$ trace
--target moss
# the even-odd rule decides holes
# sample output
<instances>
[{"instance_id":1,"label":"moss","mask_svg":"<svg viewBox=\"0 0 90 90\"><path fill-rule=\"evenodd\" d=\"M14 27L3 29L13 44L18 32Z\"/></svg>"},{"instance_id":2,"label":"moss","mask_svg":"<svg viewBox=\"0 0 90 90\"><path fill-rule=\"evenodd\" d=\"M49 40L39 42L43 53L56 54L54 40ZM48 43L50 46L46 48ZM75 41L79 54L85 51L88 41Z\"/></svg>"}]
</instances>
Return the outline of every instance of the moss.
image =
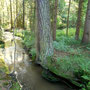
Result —
<instances>
[{"instance_id":1,"label":"moss","mask_svg":"<svg viewBox=\"0 0 90 90\"><path fill-rule=\"evenodd\" d=\"M3 85L4 87L9 85L9 81L8 83L7 81L3 83Z\"/></svg>"},{"instance_id":2,"label":"moss","mask_svg":"<svg viewBox=\"0 0 90 90\"><path fill-rule=\"evenodd\" d=\"M18 82L13 81L11 77L9 75L9 71L8 67L5 63L3 59L0 59L0 83L1 81L0 86L2 87L0 88L8 86L10 83L8 82L12 81L13 84L10 90L22 90L20 88L20 84L19 86ZM1 85L1 83L2 83L2 84Z\"/></svg>"},{"instance_id":3,"label":"moss","mask_svg":"<svg viewBox=\"0 0 90 90\"><path fill-rule=\"evenodd\" d=\"M2 71L7 74L9 74L9 70L7 65L5 63L3 59L0 59L0 71Z\"/></svg>"},{"instance_id":4,"label":"moss","mask_svg":"<svg viewBox=\"0 0 90 90\"><path fill-rule=\"evenodd\" d=\"M66 55L68 56L60 57L55 56L55 57L51 59L52 58L48 58L48 69L52 72L59 76L60 76L69 80L75 85L79 87L85 87L87 85L88 81L90 81L89 75L90 77L90 70L89 72L90 68L90 62L89 58L84 56L85 55L80 56L82 55Z\"/></svg>"},{"instance_id":5,"label":"moss","mask_svg":"<svg viewBox=\"0 0 90 90\"><path fill-rule=\"evenodd\" d=\"M42 73L42 76L49 81L53 82L57 82L61 80L60 79L55 77L52 73L47 70L44 69Z\"/></svg>"}]
</instances>

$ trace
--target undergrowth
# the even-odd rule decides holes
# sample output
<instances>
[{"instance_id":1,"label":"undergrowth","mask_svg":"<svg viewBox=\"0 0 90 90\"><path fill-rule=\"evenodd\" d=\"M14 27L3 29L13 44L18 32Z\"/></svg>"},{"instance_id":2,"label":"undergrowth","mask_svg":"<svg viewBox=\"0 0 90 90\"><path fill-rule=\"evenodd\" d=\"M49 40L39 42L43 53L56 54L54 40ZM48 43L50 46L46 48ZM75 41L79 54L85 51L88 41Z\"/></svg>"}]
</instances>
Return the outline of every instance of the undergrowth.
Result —
<instances>
[{"instance_id":1,"label":"undergrowth","mask_svg":"<svg viewBox=\"0 0 90 90\"><path fill-rule=\"evenodd\" d=\"M60 72L69 72L70 69L74 74L76 79L77 78L79 81L77 82L80 82L82 84L83 88L83 90L90 90L87 88L90 88L90 43L88 44L83 44L81 43L82 33L82 29L80 32L80 38L77 42L77 40L75 40L75 29L71 28L69 30L69 34L68 38L65 34L66 33L64 28L64 30L57 30L56 37L56 41L53 42L53 45L55 49L61 52L63 51L63 52L67 53L67 55L63 57L64 56L56 57L56 66L58 66L59 71L62 70L64 70Z\"/></svg>"},{"instance_id":2,"label":"undergrowth","mask_svg":"<svg viewBox=\"0 0 90 90\"><path fill-rule=\"evenodd\" d=\"M79 41L75 40L75 29L73 28L69 28L69 34L67 38L66 35L66 29L62 30L57 30L56 35L56 41L53 42L53 47L54 45L55 50L57 50L61 52L65 52L67 54L64 56L56 56L55 59L56 60L53 64L55 64L55 66L52 65L52 63L49 59L48 61L49 61L48 63L49 67L53 72L64 73L63 75L68 73L65 73L70 71L73 72L75 78L77 78L79 83L83 86L83 90L85 89L89 90L86 88L90 88L90 44L81 44L81 39L83 34L83 30L80 30L80 39L78 40ZM35 37L34 34L27 30L25 30L22 35L24 36L22 37L20 33L20 35L18 34L20 36L23 38L23 43L26 48L28 51L28 52L34 61L36 57L35 41Z\"/></svg>"},{"instance_id":3,"label":"undergrowth","mask_svg":"<svg viewBox=\"0 0 90 90\"><path fill-rule=\"evenodd\" d=\"M34 59L35 61L36 54L35 41L35 39L34 34L29 31L23 31L23 43L27 50L33 61Z\"/></svg>"}]
</instances>

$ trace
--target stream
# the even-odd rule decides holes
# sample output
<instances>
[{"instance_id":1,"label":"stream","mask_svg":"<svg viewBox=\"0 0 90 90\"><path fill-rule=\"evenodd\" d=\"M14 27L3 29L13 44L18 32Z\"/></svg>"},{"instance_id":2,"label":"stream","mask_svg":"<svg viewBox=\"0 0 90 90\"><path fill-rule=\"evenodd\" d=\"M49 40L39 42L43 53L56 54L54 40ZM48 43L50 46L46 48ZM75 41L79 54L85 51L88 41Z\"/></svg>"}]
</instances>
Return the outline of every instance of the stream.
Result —
<instances>
[{"instance_id":1,"label":"stream","mask_svg":"<svg viewBox=\"0 0 90 90\"><path fill-rule=\"evenodd\" d=\"M23 48L23 46L19 43L17 43L16 47L16 51L15 58L16 56L15 61L15 67L17 78L23 87L23 90L73 90L71 89L66 85L63 83L52 83L48 81L43 78L42 77L41 75L42 69L41 67L36 65L32 62L27 54ZM7 64L9 68L10 72L12 72L14 68L13 69L14 63L14 46L9 46L11 47L6 47L6 48L1 50L0 52L2 52L4 59Z\"/></svg>"}]
</instances>

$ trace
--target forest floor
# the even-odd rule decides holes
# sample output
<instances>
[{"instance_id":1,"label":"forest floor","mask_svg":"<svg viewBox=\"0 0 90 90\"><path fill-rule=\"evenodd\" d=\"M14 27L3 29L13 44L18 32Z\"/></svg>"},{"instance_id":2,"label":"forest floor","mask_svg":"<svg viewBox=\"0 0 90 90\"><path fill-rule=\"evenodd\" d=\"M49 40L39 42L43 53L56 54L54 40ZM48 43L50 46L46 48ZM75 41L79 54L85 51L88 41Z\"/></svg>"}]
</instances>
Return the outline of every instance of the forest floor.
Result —
<instances>
[{"instance_id":1,"label":"forest floor","mask_svg":"<svg viewBox=\"0 0 90 90\"><path fill-rule=\"evenodd\" d=\"M61 30L57 30L56 35L56 41L53 42L53 44L55 51L54 49L54 53L53 62L52 60L48 60L48 66L49 70L56 74L57 75L58 75L71 80L73 81L73 79L80 80L77 82L80 82L79 86L83 86L84 83L84 85L86 84L90 89L90 44L82 44L81 41L83 33L82 29L81 31L80 29L80 38L77 42L77 40L75 40L75 28L69 28L69 34L67 38L66 33L66 29ZM28 53L32 56L32 60L35 60L36 53L35 44L35 39L31 33L31 32L26 30L23 32L23 36L21 32L17 32L16 35L16 36L23 37L23 43L28 50Z\"/></svg>"}]
</instances>

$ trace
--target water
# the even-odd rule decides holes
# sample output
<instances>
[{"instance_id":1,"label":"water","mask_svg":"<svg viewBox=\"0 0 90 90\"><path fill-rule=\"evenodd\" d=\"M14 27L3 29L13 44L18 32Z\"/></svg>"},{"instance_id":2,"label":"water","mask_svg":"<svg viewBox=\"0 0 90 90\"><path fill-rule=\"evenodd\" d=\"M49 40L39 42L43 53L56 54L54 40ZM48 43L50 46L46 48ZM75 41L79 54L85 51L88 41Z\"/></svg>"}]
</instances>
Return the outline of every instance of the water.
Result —
<instances>
[{"instance_id":1,"label":"water","mask_svg":"<svg viewBox=\"0 0 90 90\"><path fill-rule=\"evenodd\" d=\"M41 67L36 65L33 63L32 62L29 58L27 54L23 48L18 44L17 43L15 58L16 56L15 63L15 68L17 76L17 78L21 84L22 86L23 84L23 89L26 90L72 90L64 84L62 83L52 83L42 78L41 74L42 70L42 69ZM12 72L14 68L13 69L14 65L14 46L9 46L11 47L6 48L3 50L1 50L3 55L4 55L4 59L8 66L10 71Z\"/></svg>"}]
</instances>

